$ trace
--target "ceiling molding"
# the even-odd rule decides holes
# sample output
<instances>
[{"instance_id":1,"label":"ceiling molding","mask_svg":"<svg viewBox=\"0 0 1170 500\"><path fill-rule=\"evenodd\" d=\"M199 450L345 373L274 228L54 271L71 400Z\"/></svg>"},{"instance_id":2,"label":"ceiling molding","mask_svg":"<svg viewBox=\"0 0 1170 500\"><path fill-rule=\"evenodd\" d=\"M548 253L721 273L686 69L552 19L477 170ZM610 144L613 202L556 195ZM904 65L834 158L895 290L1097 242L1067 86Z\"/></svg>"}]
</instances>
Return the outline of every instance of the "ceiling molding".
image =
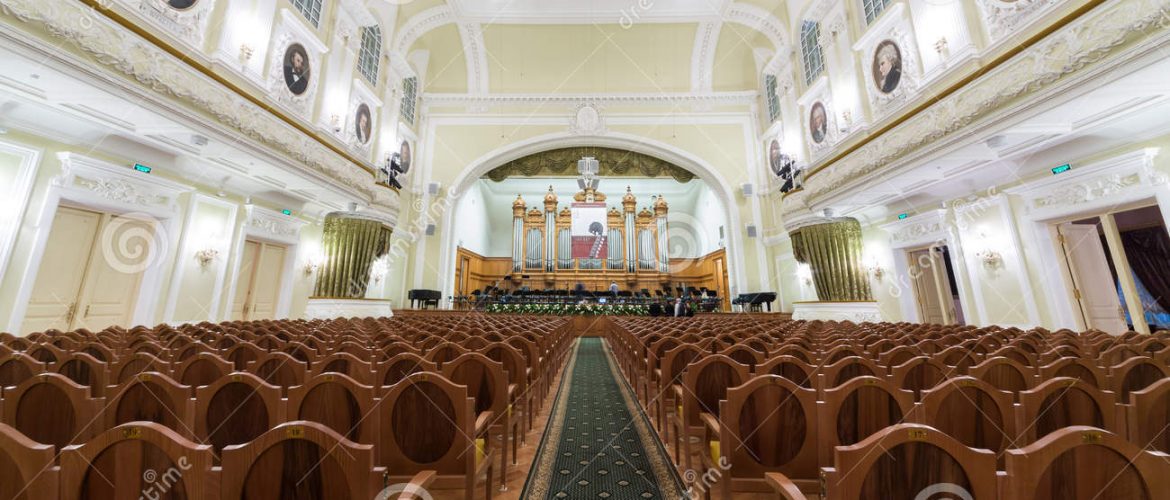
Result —
<instances>
[{"instance_id":1,"label":"ceiling molding","mask_svg":"<svg viewBox=\"0 0 1170 500\"><path fill-rule=\"evenodd\" d=\"M723 92L648 93L568 94L497 94L483 95L444 93L423 93L423 103L428 106L469 106L473 107L499 105L558 103L574 104L583 103L611 104L660 104L665 105L688 104L712 104L753 105L758 97L758 90L747 91Z\"/></svg>"},{"instance_id":2,"label":"ceiling molding","mask_svg":"<svg viewBox=\"0 0 1170 500\"><path fill-rule=\"evenodd\" d=\"M411 47L424 35L431 30L456 21L455 13L450 7L444 4L423 11L407 20L400 29L394 40L391 51L404 56Z\"/></svg>"},{"instance_id":3,"label":"ceiling molding","mask_svg":"<svg viewBox=\"0 0 1170 500\"><path fill-rule=\"evenodd\" d=\"M468 87L468 94L485 94L489 92L488 79L489 70L486 51L481 26L476 23L459 22L458 27L461 37L467 69Z\"/></svg>"},{"instance_id":4,"label":"ceiling molding","mask_svg":"<svg viewBox=\"0 0 1170 500\"><path fill-rule=\"evenodd\" d=\"M691 88L693 92L710 92L713 86L712 82L715 60L715 54L721 30L722 23L717 21L699 22L696 32L693 52L691 62Z\"/></svg>"},{"instance_id":5,"label":"ceiling molding","mask_svg":"<svg viewBox=\"0 0 1170 500\"><path fill-rule=\"evenodd\" d=\"M733 3L727 8L723 17L724 21L739 24L759 32L769 39L777 53L783 53L786 42L790 38L782 22L769 12L757 6L741 3Z\"/></svg>"}]
</instances>

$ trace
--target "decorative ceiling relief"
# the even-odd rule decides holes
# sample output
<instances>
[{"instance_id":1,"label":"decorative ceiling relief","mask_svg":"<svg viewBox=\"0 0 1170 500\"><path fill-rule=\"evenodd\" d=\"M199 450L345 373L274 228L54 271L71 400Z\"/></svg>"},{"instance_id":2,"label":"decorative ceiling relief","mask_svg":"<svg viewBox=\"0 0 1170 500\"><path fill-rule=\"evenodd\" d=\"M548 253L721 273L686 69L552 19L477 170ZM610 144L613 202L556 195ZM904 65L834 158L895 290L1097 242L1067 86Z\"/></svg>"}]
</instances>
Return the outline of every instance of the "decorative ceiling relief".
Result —
<instances>
[{"instance_id":1,"label":"decorative ceiling relief","mask_svg":"<svg viewBox=\"0 0 1170 500\"><path fill-rule=\"evenodd\" d=\"M573 117L570 122L569 131L574 135L603 135L605 132L605 127L599 111L593 104L584 103L578 106L574 112Z\"/></svg>"},{"instance_id":2,"label":"decorative ceiling relief","mask_svg":"<svg viewBox=\"0 0 1170 500\"><path fill-rule=\"evenodd\" d=\"M577 160L590 155L600 162L599 176L624 177L650 177L668 176L681 183L687 183L695 177L693 173L666 161L640 153L630 151L597 147L572 147L541 152L511 161L488 172L485 177L497 183L513 176L533 177L538 176L553 176L576 177Z\"/></svg>"}]
</instances>

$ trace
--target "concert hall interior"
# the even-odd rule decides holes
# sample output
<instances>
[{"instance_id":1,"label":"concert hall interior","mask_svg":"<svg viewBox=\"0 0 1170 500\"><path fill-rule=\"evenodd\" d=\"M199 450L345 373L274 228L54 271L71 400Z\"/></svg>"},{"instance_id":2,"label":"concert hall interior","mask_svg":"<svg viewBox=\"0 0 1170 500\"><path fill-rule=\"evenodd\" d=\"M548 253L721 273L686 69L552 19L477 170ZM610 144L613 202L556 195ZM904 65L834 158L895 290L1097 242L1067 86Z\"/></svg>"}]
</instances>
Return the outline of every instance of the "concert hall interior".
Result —
<instances>
[{"instance_id":1,"label":"concert hall interior","mask_svg":"<svg viewBox=\"0 0 1170 500\"><path fill-rule=\"evenodd\" d=\"M751 500L1170 499L1170 0L0 0L0 499L297 499Z\"/></svg>"}]
</instances>

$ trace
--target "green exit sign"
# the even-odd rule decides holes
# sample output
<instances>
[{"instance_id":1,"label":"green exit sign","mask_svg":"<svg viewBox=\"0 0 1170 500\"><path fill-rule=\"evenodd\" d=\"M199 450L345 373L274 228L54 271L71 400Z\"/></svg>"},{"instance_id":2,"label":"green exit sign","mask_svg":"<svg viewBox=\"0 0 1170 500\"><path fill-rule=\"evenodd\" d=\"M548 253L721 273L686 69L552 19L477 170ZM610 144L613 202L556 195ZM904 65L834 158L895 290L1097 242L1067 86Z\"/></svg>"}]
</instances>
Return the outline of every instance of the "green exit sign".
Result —
<instances>
[{"instance_id":1,"label":"green exit sign","mask_svg":"<svg viewBox=\"0 0 1170 500\"><path fill-rule=\"evenodd\" d=\"M288 209L284 209L280 212L283 214L287 216L291 216L292 212L292 211Z\"/></svg>"},{"instance_id":2,"label":"green exit sign","mask_svg":"<svg viewBox=\"0 0 1170 500\"><path fill-rule=\"evenodd\" d=\"M908 218L908 214L906 213L900 213L902 214L898 214L897 218L900 220L906 219Z\"/></svg>"},{"instance_id":3,"label":"green exit sign","mask_svg":"<svg viewBox=\"0 0 1170 500\"><path fill-rule=\"evenodd\" d=\"M1057 167L1051 169L1051 171L1054 175L1064 173L1071 170L1071 164L1064 164Z\"/></svg>"},{"instance_id":4,"label":"green exit sign","mask_svg":"<svg viewBox=\"0 0 1170 500\"><path fill-rule=\"evenodd\" d=\"M145 165L139 164L135 164L134 166L134 170L135 170L142 173L147 173L147 174L151 173L152 169L151 167Z\"/></svg>"}]
</instances>

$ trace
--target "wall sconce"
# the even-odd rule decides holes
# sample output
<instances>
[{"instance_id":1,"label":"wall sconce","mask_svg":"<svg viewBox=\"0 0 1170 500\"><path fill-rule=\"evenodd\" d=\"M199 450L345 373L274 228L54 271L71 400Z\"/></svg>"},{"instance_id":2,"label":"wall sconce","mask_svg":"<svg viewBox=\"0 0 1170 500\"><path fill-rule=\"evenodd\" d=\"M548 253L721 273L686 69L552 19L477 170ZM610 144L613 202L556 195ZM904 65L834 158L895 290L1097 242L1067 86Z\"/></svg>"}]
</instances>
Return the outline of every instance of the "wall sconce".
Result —
<instances>
[{"instance_id":1,"label":"wall sconce","mask_svg":"<svg viewBox=\"0 0 1170 500\"><path fill-rule=\"evenodd\" d=\"M880 264L874 261L868 265L866 269L869 275L871 275L875 280L880 281L884 278L884 268L880 266Z\"/></svg>"},{"instance_id":2,"label":"wall sconce","mask_svg":"<svg viewBox=\"0 0 1170 500\"><path fill-rule=\"evenodd\" d=\"M976 257L981 261L985 269L989 270L993 270L1000 267L1003 262L1003 257L1001 253L992 249L986 249L975 253Z\"/></svg>"},{"instance_id":3,"label":"wall sconce","mask_svg":"<svg viewBox=\"0 0 1170 500\"><path fill-rule=\"evenodd\" d=\"M320 265L317 262L309 261L305 263L303 270L304 274L306 277L310 276L316 272Z\"/></svg>"},{"instance_id":4,"label":"wall sconce","mask_svg":"<svg viewBox=\"0 0 1170 500\"><path fill-rule=\"evenodd\" d=\"M852 115L851 110L844 110L841 115L841 125L840 129L841 133L848 133L851 127L852 123Z\"/></svg>"},{"instance_id":5,"label":"wall sconce","mask_svg":"<svg viewBox=\"0 0 1170 500\"><path fill-rule=\"evenodd\" d=\"M330 119L330 123L335 134L336 133L340 133L341 129L340 120L340 116L336 114L332 114Z\"/></svg>"},{"instance_id":6,"label":"wall sconce","mask_svg":"<svg viewBox=\"0 0 1170 500\"><path fill-rule=\"evenodd\" d=\"M201 268L206 268L218 257L219 253L218 249L208 248L207 249L203 249L196 252L195 257Z\"/></svg>"},{"instance_id":7,"label":"wall sconce","mask_svg":"<svg viewBox=\"0 0 1170 500\"><path fill-rule=\"evenodd\" d=\"M250 45L246 44L241 44L239 48L239 57L241 64L247 64L250 60L254 53L254 49Z\"/></svg>"},{"instance_id":8,"label":"wall sconce","mask_svg":"<svg viewBox=\"0 0 1170 500\"><path fill-rule=\"evenodd\" d=\"M934 48L939 55L941 59L945 59L949 58L949 51L948 42L945 36L938 39L934 44Z\"/></svg>"}]
</instances>

